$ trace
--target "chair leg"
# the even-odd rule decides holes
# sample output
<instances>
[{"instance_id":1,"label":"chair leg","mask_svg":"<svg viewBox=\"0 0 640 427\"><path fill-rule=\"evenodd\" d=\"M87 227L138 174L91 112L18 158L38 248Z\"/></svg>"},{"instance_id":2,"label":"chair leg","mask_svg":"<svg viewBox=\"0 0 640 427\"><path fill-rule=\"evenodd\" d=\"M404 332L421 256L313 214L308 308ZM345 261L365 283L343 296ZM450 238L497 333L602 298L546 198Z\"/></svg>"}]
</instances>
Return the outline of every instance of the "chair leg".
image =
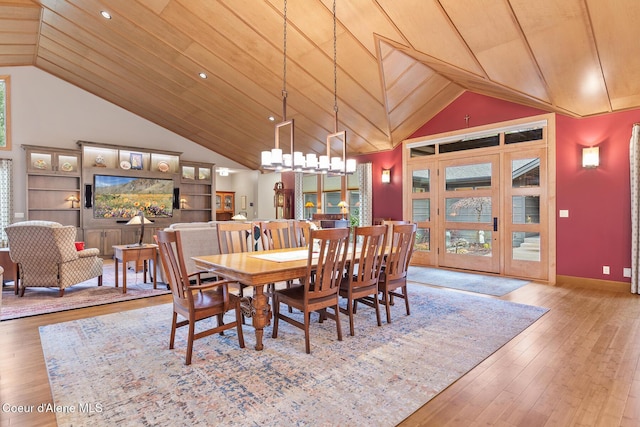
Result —
<instances>
[{"instance_id":1,"label":"chair leg","mask_svg":"<svg viewBox=\"0 0 640 427\"><path fill-rule=\"evenodd\" d=\"M304 314L304 322L305 344L305 349L307 354L310 354L310 337L309 328L311 317L311 313L307 310Z\"/></svg>"},{"instance_id":2,"label":"chair leg","mask_svg":"<svg viewBox=\"0 0 640 427\"><path fill-rule=\"evenodd\" d=\"M387 323L391 323L390 303L390 296L386 290L382 292L383 296L383 300L386 309Z\"/></svg>"},{"instance_id":3,"label":"chair leg","mask_svg":"<svg viewBox=\"0 0 640 427\"><path fill-rule=\"evenodd\" d=\"M176 331L177 325L176 327L177 319L177 314L175 311L173 312L172 325L170 337L170 342L169 349L174 349L174 343Z\"/></svg>"},{"instance_id":4,"label":"chair leg","mask_svg":"<svg viewBox=\"0 0 640 427\"><path fill-rule=\"evenodd\" d=\"M378 300L377 295L375 295L374 300L374 307L376 312L377 324L378 326L382 326L381 320L380 309L379 298Z\"/></svg>"},{"instance_id":5,"label":"chair leg","mask_svg":"<svg viewBox=\"0 0 640 427\"><path fill-rule=\"evenodd\" d=\"M59 292L59 297L63 297L64 293L64 288L61 288Z\"/></svg>"},{"instance_id":6,"label":"chair leg","mask_svg":"<svg viewBox=\"0 0 640 427\"><path fill-rule=\"evenodd\" d=\"M350 335L353 336L355 335L354 330L354 321L355 307L356 301L354 300L351 304L349 300L347 304L350 327Z\"/></svg>"},{"instance_id":7,"label":"chair leg","mask_svg":"<svg viewBox=\"0 0 640 427\"><path fill-rule=\"evenodd\" d=\"M220 326L224 325L223 315L222 313L217 315L217 322L218 326ZM220 331L219 334L219 335L224 336L224 331Z\"/></svg>"},{"instance_id":8,"label":"chair leg","mask_svg":"<svg viewBox=\"0 0 640 427\"><path fill-rule=\"evenodd\" d=\"M185 364L190 366L191 362L195 331L195 323L193 319L189 319L188 328L188 339L186 356L186 360Z\"/></svg>"},{"instance_id":9,"label":"chair leg","mask_svg":"<svg viewBox=\"0 0 640 427\"><path fill-rule=\"evenodd\" d=\"M406 309L406 314L409 315L410 315L409 301L407 291L407 287L406 285L402 287L402 291L404 296Z\"/></svg>"},{"instance_id":10,"label":"chair leg","mask_svg":"<svg viewBox=\"0 0 640 427\"><path fill-rule=\"evenodd\" d=\"M334 308L335 312L335 319L337 331L338 339L338 341L342 341L342 332L340 320L339 311L339 306L337 302Z\"/></svg>"},{"instance_id":11,"label":"chair leg","mask_svg":"<svg viewBox=\"0 0 640 427\"><path fill-rule=\"evenodd\" d=\"M239 344L240 348L244 348L245 346L242 325L242 317L240 303L238 298L235 309L236 313L236 324Z\"/></svg>"}]
</instances>

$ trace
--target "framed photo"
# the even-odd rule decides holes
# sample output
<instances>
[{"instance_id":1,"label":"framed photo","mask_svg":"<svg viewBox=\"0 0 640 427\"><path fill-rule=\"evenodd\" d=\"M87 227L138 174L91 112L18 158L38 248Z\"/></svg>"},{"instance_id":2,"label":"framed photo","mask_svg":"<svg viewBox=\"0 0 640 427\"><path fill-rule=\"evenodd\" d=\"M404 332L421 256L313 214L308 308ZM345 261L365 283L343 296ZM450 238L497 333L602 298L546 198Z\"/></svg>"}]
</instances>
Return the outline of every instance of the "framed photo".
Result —
<instances>
[{"instance_id":1,"label":"framed photo","mask_svg":"<svg viewBox=\"0 0 640 427\"><path fill-rule=\"evenodd\" d=\"M131 153L130 156L131 169L136 170L142 170L143 168L143 158L141 153Z\"/></svg>"}]
</instances>

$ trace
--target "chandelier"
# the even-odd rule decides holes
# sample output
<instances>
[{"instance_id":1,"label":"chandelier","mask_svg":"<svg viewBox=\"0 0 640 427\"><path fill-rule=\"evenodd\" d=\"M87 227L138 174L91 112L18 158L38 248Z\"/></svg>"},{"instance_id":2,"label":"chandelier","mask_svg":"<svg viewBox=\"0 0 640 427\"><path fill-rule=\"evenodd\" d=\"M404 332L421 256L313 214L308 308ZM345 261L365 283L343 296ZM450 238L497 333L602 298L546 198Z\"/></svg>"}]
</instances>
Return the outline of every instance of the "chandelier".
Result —
<instances>
[{"instance_id":1,"label":"chandelier","mask_svg":"<svg viewBox=\"0 0 640 427\"><path fill-rule=\"evenodd\" d=\"M337 48L336 1L333 2L333 25L334 56L333 60L334 70L334 113L335 117L334 132L326 137L326 155L318 155L314 153L305 154L294 149L294 119L287 120L286 112L287 102L286 75L287 21L287 0L284 2L283 49L283 87L282 92L283 120L275 125L275 142L273 150L261 152L261 167L266 170L289 171L321 174L342 175L355 173L356 165L355 159L346 159L347 143L346 131L338 132L337 78ZM287 130L289 138L289 153L284 153L280 143L281 135L286 135ZM341 156L331 156L331 146L338 142Z\"/></svg>"}]
</instances>

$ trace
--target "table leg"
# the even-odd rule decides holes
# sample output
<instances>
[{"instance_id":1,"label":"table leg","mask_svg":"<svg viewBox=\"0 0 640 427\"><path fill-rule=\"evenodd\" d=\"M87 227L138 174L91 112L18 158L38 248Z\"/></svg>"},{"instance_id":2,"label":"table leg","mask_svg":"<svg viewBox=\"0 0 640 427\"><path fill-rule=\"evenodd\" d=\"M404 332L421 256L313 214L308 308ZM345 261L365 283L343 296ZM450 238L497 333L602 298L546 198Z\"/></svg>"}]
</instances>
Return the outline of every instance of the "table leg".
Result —
<instances>
[{"instance_id":1,"label":"table leg","mask_svg":"<svg viewBox=\"0 0 640 427\"><path fill-rule=\"evenodd\" d=\"M153 288L156 289L157 289L157 280L156 282L157 273L158 255L157 251L154 250L153 265L153 272L149 274L153 274L152 281L153 279Z\"/></svg>"},{"instance_id":2,"label":"table leg","mask_svg":"<svg viewBox=\"0 0 640 427\"><path fill-rule=\"evenodd\" d=\"M123 290L123 294L127 293L126 292L127 280L126 276L127 270L127 262L125 261L125 257L123 257L122 266Z\"/></svg>"},{"instance_id":3,"label":"table leg","mask_svg":"<svg viewBox=\"0 0 640 427\"><path fill-rule=\"evenodd\" d=\"M256 342L255 349L259 351L263 350L263 341L264 327L269 325L272 315L269 303L268 302L268 296L264 294L264 286L254 286L254 292L253 305L255 310L255 314L253 314L253 325L255 329Z\"/></svg>"},{"instance_id":4,"label":"table leg","mask_svg":"<svg viewBox=\"0 0 640 427\"><path fill-rule=\"evenodd\" d=\"M115 286L116 288L119 287L118 278L119 274L118 269L118 265L119 261L117 257L114 258L115 270Z\"/></svg>"},{"instance_id":5,"label":"table leg","mask_svg":"<svg viewBox=\"0 0 640 427\"><path fill-rule=\"evenodd\" d=\"M148 270L147 263L147 259L143 260L143 283L147 283L147 274Z\"/></svg>"}]
</instances>

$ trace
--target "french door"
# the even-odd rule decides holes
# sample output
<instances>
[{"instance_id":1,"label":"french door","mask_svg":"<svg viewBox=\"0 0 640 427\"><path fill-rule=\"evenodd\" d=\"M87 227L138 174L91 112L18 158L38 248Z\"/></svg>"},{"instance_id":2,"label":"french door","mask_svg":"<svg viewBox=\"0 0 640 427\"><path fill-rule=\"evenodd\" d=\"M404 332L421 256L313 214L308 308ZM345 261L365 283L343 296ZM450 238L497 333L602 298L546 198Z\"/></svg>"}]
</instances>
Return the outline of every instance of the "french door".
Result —
<instances>
[{"instance_id":1,"label":"french door","mask_svg":"<svg viewBox=\"0 0 640 427\"><path fill-rule=\"evenodd\" d=\"M548 166L548 148L542 144L502 145L498 147L414 158L406 162L406 182L411 183L411 188L406 190L406 217L418 224L412 264L463 269L550 281L549 268L552 244L550 240L555 209L550 200L550 183Z\"/></svg>"}]
</instances>

